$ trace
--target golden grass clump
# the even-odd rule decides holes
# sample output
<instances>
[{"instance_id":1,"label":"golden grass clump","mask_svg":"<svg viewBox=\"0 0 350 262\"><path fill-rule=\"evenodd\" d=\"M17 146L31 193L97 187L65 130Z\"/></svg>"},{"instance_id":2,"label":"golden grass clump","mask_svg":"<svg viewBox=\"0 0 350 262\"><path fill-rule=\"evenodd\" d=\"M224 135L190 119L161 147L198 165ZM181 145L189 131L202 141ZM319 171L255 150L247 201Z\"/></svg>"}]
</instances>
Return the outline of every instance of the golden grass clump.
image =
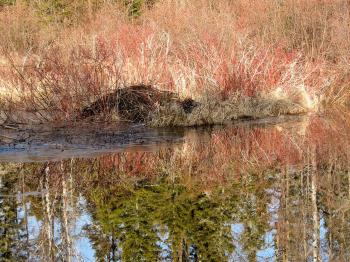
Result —
<instances>
[{"instance_id":1,"label":"golden grass clump","mask_svg":"<svg viewBox=\"0 0 350 262\"><path fill-rule=\"evenodd\" d=\"M287 99L255 98L246 97L242 98L232 96L230 99L224 101L210 97L201 100L191 111L186 113L180 103L173 102L162 106L151 115L149 125L158 127L167 126L192 126L209 125L229 123L236 120L242 119L246 120L264 118L273 116L301 114L308 112L307 108L297 102Z\"/></svg>"}]
</instances>

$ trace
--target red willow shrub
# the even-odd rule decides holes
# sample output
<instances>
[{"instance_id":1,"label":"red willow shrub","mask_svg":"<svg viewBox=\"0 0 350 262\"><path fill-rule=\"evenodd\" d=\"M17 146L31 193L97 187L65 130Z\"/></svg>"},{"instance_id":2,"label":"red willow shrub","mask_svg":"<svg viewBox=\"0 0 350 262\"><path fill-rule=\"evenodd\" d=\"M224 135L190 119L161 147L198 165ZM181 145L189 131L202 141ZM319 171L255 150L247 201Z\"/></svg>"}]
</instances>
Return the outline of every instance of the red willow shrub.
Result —
<instances>
[{"instance_id":1,"label":"red willow shrub","mask_svg":"<svg viewBox=\"0 0 350 262\"><path fill-rule=\"evenodd\" d=\"M348 76L346 66L349 56L345 51L350 44L339 31L343 22L327 13L346 15L338 2L326 1L317 2L299 1L285 1L283 5L268 1L216 1L215 4L204 0L186 1L172 1L164 0L158 2L136 19L129 19L119 6L107 4L81 23L60 26L49 24L40 26L29 44L3 45L1 52L3 65L0 69L2 98L15 108L40 111L44 118L61 120L72 116L83 106L120 87L135 84L150 84L160 89L171 90L178 93L182 97L191 97L196 99L207 96L225 100L233 96L248 97L273 95L276 99L293 97L295 90L302 90L313 102L323 99L334 104L345 104L349 93L346 83ZM23 30L29 25L40 23L37 18L30 20L22 18L23 10L29 10L27 14L35 15L31 6L16 5L0 12L0 17L5 17L10 11L12 19L7 23L8 30ZM10 43L14 41L9 34L2 34L0 41ZM26 41L24 35L15 41ZM343 16L347 22L350 18Z\"/></svg>"}]
</instances>

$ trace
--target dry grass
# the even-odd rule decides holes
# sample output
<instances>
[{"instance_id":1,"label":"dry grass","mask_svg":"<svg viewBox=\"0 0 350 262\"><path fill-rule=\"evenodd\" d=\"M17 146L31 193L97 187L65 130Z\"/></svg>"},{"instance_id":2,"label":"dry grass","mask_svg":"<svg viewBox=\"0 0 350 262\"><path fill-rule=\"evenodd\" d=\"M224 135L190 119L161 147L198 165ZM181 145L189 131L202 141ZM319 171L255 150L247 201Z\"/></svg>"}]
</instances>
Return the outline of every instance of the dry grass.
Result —
<instances>
[{"instance_id":1,"label":"dry grass","mask_svg":"<svg viewBox=\"0 0 350 262\"><path fill-rule=\"evenodd\" d=\"M172 91L182 98L188 97L207 103L197 111L185 116L173 115L187 123L221 123L241 115L257 117L274 114L283 114L317 109L321 103L332 105L344 105L349 103L349 75L350 24L350 3L345 0L330 1L326 0L314 1L299 0L273 1L232 1L222 0L213 2L209 0L179 1L159 0L149 9L145 8L140 17L131 19L120 5L106 3L97 10L82 17L76 15L68 24L55 19L51 22L37 15L33 6L19 4L0 10L0 23L1 63L0 72L2 109L9 116L16 110L41 112L38 116L46 121L70 119L78 111L118 88L138 84L151 85L161 90ZM170 106L161 109L159 123L165 123L162 114L173 111Z\"/></svg>"},{"instance_id":2,"label":"dry grass","mask_svg":"<svg viewBox=\"0 0 350 262\"><path fill-rule=\"evenodd\" d=\"M242 119L251 119L264 118L274 116L299 114L306 113L308 110L300 104L288 99L275 99L259 97L259 98L232 96L230 98L223 101L219 99L215 99L206 97L200 101L198 106L196 106L191 112L186 113L181 106L175 102L166 104L162 106L151 115L150 125L159 127L166 126L194 126L220 124L230 123L235 120Z\"/></svg>"}]
</instances>

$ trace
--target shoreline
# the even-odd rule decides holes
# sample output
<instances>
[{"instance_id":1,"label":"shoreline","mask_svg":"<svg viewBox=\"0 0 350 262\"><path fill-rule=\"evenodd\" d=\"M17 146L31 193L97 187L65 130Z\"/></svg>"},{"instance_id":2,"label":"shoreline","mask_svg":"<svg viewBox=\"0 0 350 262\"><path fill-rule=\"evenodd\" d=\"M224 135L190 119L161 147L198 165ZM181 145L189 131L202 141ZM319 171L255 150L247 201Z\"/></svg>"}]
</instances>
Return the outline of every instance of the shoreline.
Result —
<instances>
[{"instance_id":1,"label":"shoreline","mask_svg":"<svg viewBox=\"0 0 350 262\"><path fill-rule=\"evenodd\" d=\"M233 95L226 99L220 99L214 96L207 95L195 100L189 97L185 98L181 98L173 92L160 90L151 86L141 85L132 86L121 88L109 93L82 107L71 115L64 115L64 112L48 109L40 110L10 110L2 115L3 124L20 123L27 124L38 123L45 124L65 122L72 123L85 119L92 122L98 121L140 123L144 124L150 127L193 127L225 124L239 120L248 120L263 119L269 117L276 117L284 115L299 115L319 111L316 105L310 106L310 99L306 93L296 92L289 96L276 96L273 92L263 95L252 97L244 97L237 95Z\"/></svg>"},{"instance_id":2,"label":"shoreline","mask_svg":"<svg viewBox=\"0 0 350 262\"><path fill-rule=\"evenodd\" d=\"M144 152L156 150L162 147L172 147L183 143L186 137L194 134L205 137L209 134L218 130L223 130L227 128L267 128L277 126L291 127L298 123L305 123L309 117L308 115L294 115L290 116L271 117L263 119L251 120L237 120L229 124L193 127L152 128L141 124L137 124L110 122L95 122L85 121L73 123L55 124L18 125L17 127L12 126L8 127L0 126L0 162L8 161L23 162L42 161L62 159L73 157L87 157L114 152L135 151L144 151Z\"/></svg>"}]
</instances>

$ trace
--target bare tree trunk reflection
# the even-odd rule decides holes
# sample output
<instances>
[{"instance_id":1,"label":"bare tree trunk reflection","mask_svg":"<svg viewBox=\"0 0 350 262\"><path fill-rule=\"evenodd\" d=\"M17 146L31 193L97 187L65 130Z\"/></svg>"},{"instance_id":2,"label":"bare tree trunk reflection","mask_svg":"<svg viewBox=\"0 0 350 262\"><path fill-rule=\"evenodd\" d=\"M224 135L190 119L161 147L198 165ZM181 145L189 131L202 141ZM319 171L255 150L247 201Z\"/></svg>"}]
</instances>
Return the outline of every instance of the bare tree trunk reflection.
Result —
<instances>
[{"instance_id":1,"label":"bare tree trunk reflection","mask_svg":"<svg viewBox=\"0 0 350 262\"><path fill-rule=\"evenodd\" d=\"M67 175L64 168L64 163L65 162L61 161L61 165L62 189L62 211L63 221L62 225L63 237L63 244L65 260L66 261L70 262L72 258L73 254L72 253L72 243L69 230L69 225L68 221L69 221L68 215L69 217L68 211L69 205L68 203L69 199L67 185Z\"/></svg>"},{"instance_id":2,"label":"bare tree trunk reflection","mask_svg":"<svg viewBox=\"0 0 350 262\"><path fill-rule=\"evenodd\" d=\"M317 172L316 151L316 147L312 145L311 152L311 163L312 167L311 172L311 192L312 214L313 231L312 238L312 253L313 261L319 261L319 231L320 233L319 224L319 220L317 202Z\"/></svg>"},{"instance_id":3,"label":"bare tree trunk reflection","mask_svg":"<svg viewBox=\"0 0 350 262\"><path fill-rule=\"evenodd\" d=\"M303 230L302 229L303 247L303 258L306 259L307 257L307 250L308 252L307 243L307 228L306 224L307 218L307 203L305 200L305 199L307 195L307 188L306 191L304 187L305 175L303 171L301 172L300 183L301 191L302 195L301 202L302 206L301 207L302 217L302 221L304 221L303 226L302 224Z\"/></svg>"},{"instance_id":4,"label":"bare tree trunk reflection","mask_svg":"<svg viewBox=\"0 0 350 262\"><path fill-rule=\"evenodd\" d=\"M26 242L27 256L28 260L30 257L30 250L29 235L28 218L28 214L27 201L25 195L25 183L24 176L25 178L24 171L22 168L21 175L21 190L22 188L21 200L22 202L24 215L25 231Z\"/></svg>"},{"instance_id":5,"label":"bare tree trunk reflection","mask_svg":"<svg viewBox=\"0 0 350 262\"><path fill-rule=\"evenodd\" d=\"M286 167L284 167L284 173L286 188L285 206L286 212L286 218L287 216L286 225L287 232L286 237L287 237L286 244L287 242L285 251L286 253L286 259L288 262L289 254L290 235L290 223L288 218L290 217L289 212L290 214L289 199L289 189L290 183L289 178L289 174Z\"/></svg>"},{"instance_id":6,"label":"bare tree trunk reflection","mask_svg":"<svg viewBox=\"0 0 350 262\"><path fill-rule=\"evenodd\" d=\"M44 195L42 199L42 203L44 216L43 220L44 224L43 227L44 231L42 247L43 247L42 254L42 255L45 259L50 261L54 261L54 223L53 218L52 207L53 203L51 203L50 190L49 181L50 173L50 169L48 165L47 165L44 170L44 174L43 178L41 182L42 191Z\"/></svg>"}]
</instances>

